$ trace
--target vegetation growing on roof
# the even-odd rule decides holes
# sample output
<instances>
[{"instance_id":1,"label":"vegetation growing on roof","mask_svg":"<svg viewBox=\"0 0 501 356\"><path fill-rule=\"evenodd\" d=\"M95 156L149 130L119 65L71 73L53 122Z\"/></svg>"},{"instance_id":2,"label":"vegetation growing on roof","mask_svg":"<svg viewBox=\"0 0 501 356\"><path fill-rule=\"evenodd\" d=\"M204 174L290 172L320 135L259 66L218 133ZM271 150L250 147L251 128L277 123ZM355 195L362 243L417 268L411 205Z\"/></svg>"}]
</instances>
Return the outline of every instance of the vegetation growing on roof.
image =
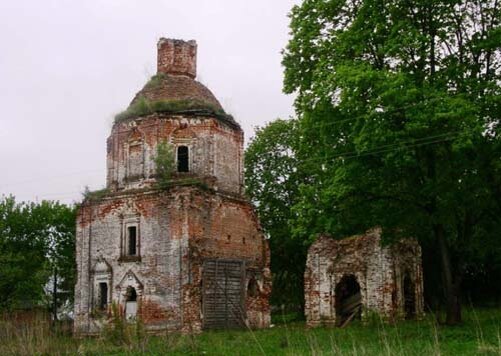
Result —
<instances>
[{"instance_id":1,"label":"vegetation growing on roof","mask_svg":"<svg viewBox=\"0 0 501 356\"><path fill-rule=\"evenodd\" d=\"M167 76L163 73L159 73L151 77L149 81L145 84L144 89L147 89L156 88L160 86L161 86L162 82L166 77Z\"/></svg>"},{"instance_id":2,"label":"vegetation growing on roof","mask_svg":"<svg viewBox=\"0 0 501 356\"><path fill-rule=\"evenodd\" d=\"M131 118L148 115L156 112L179 113L190 111L206 111L220 118L228 120L233 120L231 116L227 114L221 109L209 103L198 100L189 100L185 99L181 100L166 100L150 101L143 97L141 97L124 111L115 116L115 122L119 122ZM151 81L146 85L152 85Z\"/></svg>"},{"instance_id":3,"label":"vegetation growing on roof","mask_svg":"<svg viewBox=\"0 0 501 356\"><path fill-rule=\"evenodd\" d=\"M85 186L84 190L82 194L85 200L93 200L100 199L107 195L110 192L108 188L98 189L100 190L91 191L88 186Z\"/></svg>"}]
</instances>

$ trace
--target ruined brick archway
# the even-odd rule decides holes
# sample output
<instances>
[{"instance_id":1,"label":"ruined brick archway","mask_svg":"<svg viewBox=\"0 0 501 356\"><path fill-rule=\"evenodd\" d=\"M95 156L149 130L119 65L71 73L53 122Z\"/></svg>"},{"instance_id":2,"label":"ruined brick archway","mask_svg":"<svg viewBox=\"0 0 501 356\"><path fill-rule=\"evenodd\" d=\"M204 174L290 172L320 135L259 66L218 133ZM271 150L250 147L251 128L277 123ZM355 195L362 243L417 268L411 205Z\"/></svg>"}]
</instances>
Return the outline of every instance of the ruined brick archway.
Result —
<instances>
[{"instance_id":1,"label":"ruined brick archway","mask_svg":"<svg viewBox=\"0 0 501 356\"><path fill-rule=\"evenodd\" d=\"M373 312L388 320L398 318L419 318L423 313L423 293L420 245L413 239L404 239L386 246L381 245L381 229L377 228L360 235L337 240L324 235L318 238L309 249L305 273L305 313L308 326L331 325L343 326L352 320L358 318L364 319Z\"/></svg>"}]
</instances>

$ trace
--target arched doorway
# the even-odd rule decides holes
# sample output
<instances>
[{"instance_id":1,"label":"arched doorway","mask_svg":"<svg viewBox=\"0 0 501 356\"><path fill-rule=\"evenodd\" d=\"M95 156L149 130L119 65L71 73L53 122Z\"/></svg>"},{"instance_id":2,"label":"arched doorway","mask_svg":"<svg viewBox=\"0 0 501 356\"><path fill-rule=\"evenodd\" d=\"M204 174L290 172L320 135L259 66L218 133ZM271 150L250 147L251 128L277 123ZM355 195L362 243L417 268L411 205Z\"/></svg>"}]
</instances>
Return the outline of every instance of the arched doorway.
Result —
<instances>
[{"instance_id":1,"label":"arched doorway","mask_svg":"<svg viewBox=\"0 0 501 356\"><path fill-rule=\"evenodd\" d=\"M415 285L409 273L406 273L404 277L403 285L404 303L404 307L405 319L411 319L415 318L416 305L415 296Z\"/></svg>"},{"instance_id":2,"label":"arched doorway","mask_svg":"<svg viewBox=\"0 0 501 356\"><path fill-rule=\"evenodd\" d=\"M130 286L128 286L126 291L125 300L125 313L126 319L133 319L136 317L137 311L137 293L134 287Z\"/></svg>"},{"instance_id":3,"label":"arched doorway","mask_svg":"<svg viewBox=\"0 0 501 356\"><path fill-rule=\"evenodd\" d=\"M247 296L250 297L257 297L259 294L259 287L255 278L253 277L249 280L247 288Z\"/></svg>"},{"instance_id":4,"label":"arched doorway","mask_svg":"<svg viewBox=\"0 0 501 356\"><path fill-rule=\"evenodd\" d=\"M335 293L336 325L342 327L352 320L355 319L360 319L361 315L361 308L362 302L361 297L360 286L355 276L353 275L344 275L336 286Z\"/></svg>"}]
</instances>

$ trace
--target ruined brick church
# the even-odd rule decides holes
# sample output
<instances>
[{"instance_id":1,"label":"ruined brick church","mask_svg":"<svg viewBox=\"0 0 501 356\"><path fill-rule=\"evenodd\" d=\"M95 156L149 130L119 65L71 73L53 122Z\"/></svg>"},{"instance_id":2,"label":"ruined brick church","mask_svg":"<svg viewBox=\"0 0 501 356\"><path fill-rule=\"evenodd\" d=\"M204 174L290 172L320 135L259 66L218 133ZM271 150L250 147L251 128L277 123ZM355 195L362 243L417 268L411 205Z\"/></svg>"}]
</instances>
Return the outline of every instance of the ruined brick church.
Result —
<instances>
[{"instance_id":1,"label":"ruined brick church","mask_svg":"<svg viewBox=\"0 0 501 356\"><path fill-rule=\"evenodd\" d=\"M117 116L107 143L107 188L98 194L89 194L79 208L77 219L76 252L78 277L75 292L75 334L90 335L100 332L108 320L112 304L116 305L122 316L129 319L140 318L148 331L172 330L194 332L206 329L248 326L252 328L268 327L270 322L269 296L271 291L269 249L252 206L243 196L243 131L237 122L225 112L211 91L195 79L197 46L195 42L161 38L158 43L157 73L134 98L126 112ZM175 163L169 184L159 187L155 160L158 145L165 141L172 147Z\"/></svg>"}]
</instances>

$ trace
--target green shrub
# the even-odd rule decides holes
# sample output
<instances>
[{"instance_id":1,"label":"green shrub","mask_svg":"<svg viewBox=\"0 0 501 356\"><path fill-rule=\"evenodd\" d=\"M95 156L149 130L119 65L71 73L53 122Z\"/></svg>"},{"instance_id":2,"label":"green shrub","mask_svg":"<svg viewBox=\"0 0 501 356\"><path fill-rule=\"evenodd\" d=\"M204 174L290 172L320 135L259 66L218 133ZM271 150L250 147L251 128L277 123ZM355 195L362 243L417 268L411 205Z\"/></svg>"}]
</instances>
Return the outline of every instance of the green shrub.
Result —
<instances>
[{"instance_id":1,"label":"green shrub","mask_svg":"<svg viewBox=\"0 0 501 356\"><path fill-rule=\"evenodd\" d=\"M175 162L174 151L171 145L166 141L161 141L157 146L157 151L154 160L156 166L156 170L158 178L158 184L161 188L165 188L171 180L171 176L175 169Z\"/></svg>"},{"instance_id":2,"label":"green shrub","mask_svg":"<svg viewBox=\"0 0 501 356\"><path fill-rule=\"evenodd\" d=\"M111 315L103 331L102 335L105 341L117 346L125 347L131 350L135 350L144 352L149 340L144 324L140 317L136 318L133 320L126 320L126 319L120 309L118 304L114 303L111 306Z\"/></svg>"},{"instance_id":3,"label":"green shrub","mask_svg":"<svg viewBox=\"0 0 501 356\"><path fill-rule=\"evenodd\" d=\"M111 315L103 331L103 336L105 340L110 342L115 345L130 344L130 339L127 330L127 324L125 319L120 312L119 307L115 302L111 306Z\"/></svg>"}]
</instances>

